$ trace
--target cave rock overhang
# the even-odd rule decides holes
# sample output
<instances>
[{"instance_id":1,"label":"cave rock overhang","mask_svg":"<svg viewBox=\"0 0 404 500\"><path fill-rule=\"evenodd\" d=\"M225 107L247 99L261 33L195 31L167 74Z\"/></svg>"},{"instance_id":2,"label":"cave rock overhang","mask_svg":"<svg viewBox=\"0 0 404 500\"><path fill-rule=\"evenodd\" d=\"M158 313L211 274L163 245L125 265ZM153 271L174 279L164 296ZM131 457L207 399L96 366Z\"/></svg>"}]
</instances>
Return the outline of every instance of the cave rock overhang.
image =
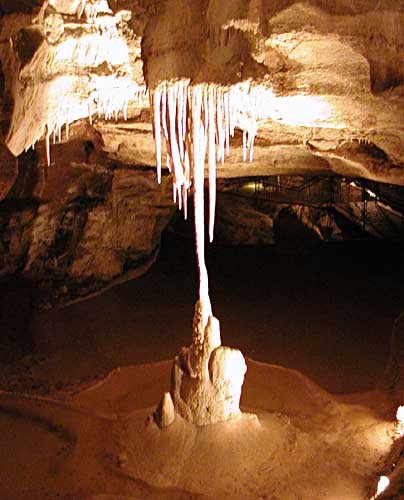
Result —
<instances>
[{"instance_id":1,"label":"cave rock overhang","mask_svg":"<svg viewBox=\"0 0 404 500\"><path fill-rule=\"evenodd\" d=\"M76 21L70 13L60 12L65 27L59 38L48 41L40 25L26 28L23 37L32 36L32 53L27 62L18 42L11 47L12 57L1 57L14 104L9 131L6 142L13 154L17 155L42 137L48 137L73 121L89 116L98 109L99 115L129 117L125 128L100 121L95 125L104 138L105 149L116 159L133 163L154 165L154 144L151 124L147 113L139 115L139 109L148 107L148 100L139 98L147 85L151 92L159 86L181 81L191 85L213 85L225 91L237 88L242 89L235 116L235 134L230 141L232 153L217 170L219 176L259 175L334 172L338 174L400 184L404 184L404 70L401 63L404 55L403 8L400 1L376 2L370 1L357 7L338 0L331 5L324 0L300 2L204 1L167 0L144 9L139 35L132 29L123 29L119 11L99 14L101 27L92 22ZM243 162L243 132L249 128L252 120L258 127L253 163ZM93 35L91 52L85 49L89 34ZM138 26L133 20L125 26Z\"/></svg>"}]
</instances>

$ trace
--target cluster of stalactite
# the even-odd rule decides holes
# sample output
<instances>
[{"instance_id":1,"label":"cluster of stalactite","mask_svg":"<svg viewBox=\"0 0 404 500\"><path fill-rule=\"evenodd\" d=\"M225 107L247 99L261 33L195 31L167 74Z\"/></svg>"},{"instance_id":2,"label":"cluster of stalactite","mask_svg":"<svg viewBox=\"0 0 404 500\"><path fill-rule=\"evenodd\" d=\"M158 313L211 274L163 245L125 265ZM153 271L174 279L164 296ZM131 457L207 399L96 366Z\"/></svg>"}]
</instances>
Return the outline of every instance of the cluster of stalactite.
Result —
<instances>
[{"instance_id":1,"label":"cluster of stalactite","mask_svg":"<svg viewBox=\"0 0 404 500\"><path fill-rule=\"evenodd\" d=\"M197 258L200 274L200 298L208 303L208 278L204 256L204 192L205 162L207 159L209 186L209 239L213 239L216 196L216 168L217 162L223 163L230 150L230 137L234 135L235 128L239 127L243 132L243 159L252 161L253 155L253 145L257 130L255 99L250 91L249 81L227 86L210 83L191 84L190 80L163 81L150 92L156 148L157 174L159 183L161 179L162 159L162 141L165 140L167 153L166 164L173 177L173 197L186 217L188 191L193 184Z\"/></svg>"},{"instance_id":2,"label":"cluster of stalactite","mask_svg":"<svg viewBox=\"0 0 404 500\"><path fill-rule=\"evenodd\" d=\"M108 90L99 89L92 94L86 101L80 102L72 102L70 105L65 103L61 104L58 108L53 119L47 122L45 128L46 153L48 167L50 164L50 143L52 138L54 143L62 141L62 132L64 128L66 141L69 139L69 128L70 124L79 118L88 116L91 124L94 116L108 120L113 119L118 120L120 113L125 121L127 119L129 101L134 98L140 100L140 96L144 96L145 91L143 87L133 91L133 85L123 88L117 87L115 92ZM36 146L33 143L31 147Z\"/></svg>"}]
</instances>

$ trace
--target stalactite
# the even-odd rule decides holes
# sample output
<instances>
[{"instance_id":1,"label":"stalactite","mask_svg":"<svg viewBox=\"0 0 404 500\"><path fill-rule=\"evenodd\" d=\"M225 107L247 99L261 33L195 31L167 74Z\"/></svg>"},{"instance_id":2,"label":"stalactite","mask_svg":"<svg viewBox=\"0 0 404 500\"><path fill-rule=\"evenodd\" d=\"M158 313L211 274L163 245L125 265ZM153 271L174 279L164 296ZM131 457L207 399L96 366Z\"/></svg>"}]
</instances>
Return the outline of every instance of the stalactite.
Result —
<instances>
[{"instance_id":1,"label":"stalactite","mask_svg":"<svg viewBox=\"0 0 404 500\"><path fill-rule=\"evenodd\" d=\"M92 125L92 116L93 112L92 109L92 105L91 100L88 104L88 113L90 125Z\"/></svg>"},{"instance_id":2,"label":"stalactite","mask_svg":"<svg viewBox=\"0 0 404 500\"><path fill-rule=\"evenodd\" d=\"M98 116L107 120L113 118L118 119L121 112L125 121L127 119L129 99L133 95L139 99L146 93L141 87L130 95L127 88L125 88L126 92L121 95L118 88L112 91L99 90L90 95L86 101L73 103L69 106L62 102L52 117L45 124L44 128L45 132L47 165L50 166L50 148L48 144L50 135L53 135L53 143L62 141L62 131L64 126L66 140L69 141L70 126L76 119L88 116L91 125L93 122L94 109ZM158 128L155 132L155 136L161 138L161 132ZM161 123L156 121L155 126L159 127ZM159 157L161 160L161 139L160 142L160 153Z\"/></svg>"},{"instance_id":3,"label":"stalactite","mask_svg":"<svg viewBox=\"0 0 404 500\"><path fill-rule=\"evenodd\" d=\"M168 103L169 125L169 140L174 173L174 182L177 188L178 194L179 194L178 199L180 205L182 198L180 192L181 188L184 183L184 170L182 164L180 153L180 150L177 132L177 119L176 115L177 107L177 98L178 94L176 86L170 86L168 90Z\"/></svg>"},{"instance_id":4,"label":"stalactite","mask_svg":"<svg viewBox=\"0 0 404 500\"><path fill-rule=\"evenodd\" d=\"M167 153L167 165L173 176L173 198L183 209L186 218L187 194L192 179L194 190L194 198L196 247L200 281L200 300L209 304L206 309L210 309L208 286L208 278L204 255L204 183L206 158L208 165L209 193L209 238L213 239L216 196L216 161L223 162L230 151L230 136L233 136L237 125L243 129L243 158L251 161L253 157L253 145L257 129L256 118L256 99L251 98L249 82L245 82L231 86L223 86L212 84L191 84L189 80L183 80L162 82L150 93L156 149L157 176L160 183L161 176L162 136L165 140Z\"/></svg>"},{"instance_id":5,"label":"stalactite","mask_svg":"<svg viewBox=\"0 0 404 500\"><path fill-rule=\"evenodd\" d=\"M223 164L224 163L225 141L225 130L224 115L223 117L224 111L224 104L223 91L219 87L218 91L217 107L217 111L216 115L217 121L216 125L218 146L217 159L219 161Z\"/></svg>"},{"instance_id":6,"label":"stalactite","mask_svg":"<svg viewBox=\"0 0 404 500\"><path fill-rule=\"evenodd\" d=\"M193 156L194 203L194 217L196 241L196 248L197 260L199 271L199 296L202 307L202 320L204 328L207 323L208 318L211 313L211 309L209 295L208 274L206 269L204 243L204 168L206 149L206 136L202 121L203 101L203 86L196 86L192 94L192 100L190 108L192 115Z\"/></svg>"},{"instance_id":7,"label":"stalactite","mask_svg":"<svg viewBox=\"0 0 404 500\"><path fill-rule=\"evenodd\" d=\"M183 107L184 109L184 104L183 85L180 84L178 87L177 103L177 109L176 107L177 115L176 125L177 129L179 150L181 162L184 162L185 156L185 149L184 145L185 135L185 129L183 125L184 116ZM185 176L185 170L184 173Z\"/></svg>"},{"instance_id":8,"label":"stalactite","mask_svg":"<svg viewBox=\"0 0 404 500\"><path fill-rule=\"evenodd\" d=\"M161 100L161 91L158 87L153 94L152 98L153 100L152 108L154 109L154 132L156 153L157 167L157 175L158 183L161 184L161 167L162 169L161 160L162 149L161 136L161 130L160 126L161 118L160 112Z\"/></svg>"},{"instance_id":9,"label":"stalactite","mask_svg":"<svg viewBox=\"0 0 404 500\"><path fill-rule=\"evenodd\" d=\"M224 119L225 135L226 155L228 156L230 153L230 121L229 116L230 112L229 105L229 94L225 93L223 97L224 111Z\"/></svg>"},{"instance_id":10,"label":"stalactite","mask_svg":"<svg viewBox=\"0 0 404 500\"><path fill-rule=\"evenodd\" d=\"M211 243L213 239L214 223L214 219L216 200L216 150L215 146L216 134L216 117L215 100L216 98L215 87L210 86L208 90L208 112L209 116L208 121L208 158L209 180L209 236Z\"/></svg>"},{"instance_id":11,"label":"stalactite","mask_svg":"<svg viewBox=\"0 0 404 500\"><path fill-rule=\"evenodd\" d=\"M66 135L66 139L68 142L69 138L69 114L67 113L65 125Z\"/></svg>"},{"instance_id":12,"label":"stalactite","mask_svg":"<svg viewBox=\"0 0 404 500\"><path fill-rule=\"evenodd\" d=\"M45 141L46 143L46 152L47 164L49 167L50 163L50 131L47 127L46 133L46 137Z\"/></svg>"},{"instance_id":13,"label":"stalactite","mask_svg":"<svg viewBox=\"0 0 404 500\"><path fill-rule=\"evenodd\" d=\"M165 139L168 141L168 134L166 118L167 98L167 93L165 83L162 87L162 96L161 100L162 104L162 110L161 114L162 118L162 127Z\"/></svg>"}]
</instances>

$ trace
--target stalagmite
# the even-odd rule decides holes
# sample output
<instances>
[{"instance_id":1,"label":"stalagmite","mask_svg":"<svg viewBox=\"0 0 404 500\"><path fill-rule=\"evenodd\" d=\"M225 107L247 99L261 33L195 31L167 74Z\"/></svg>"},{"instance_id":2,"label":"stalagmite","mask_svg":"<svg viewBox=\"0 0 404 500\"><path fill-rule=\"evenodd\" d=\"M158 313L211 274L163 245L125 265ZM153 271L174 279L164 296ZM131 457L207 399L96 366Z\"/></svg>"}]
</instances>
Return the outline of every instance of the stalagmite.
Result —
<instances>
[{"instance_id":1,"label":"stalagmite","mask_svg":"<svg viewBox=\"0 0 404 500\"><path fill-rule=\"evenodd\" d=\"M175 418L175 414L172 399L170 393L165 392L154 414L154 418L157 424L161 428L165 428L172 424Z\"/></svg>"}]
</instances>

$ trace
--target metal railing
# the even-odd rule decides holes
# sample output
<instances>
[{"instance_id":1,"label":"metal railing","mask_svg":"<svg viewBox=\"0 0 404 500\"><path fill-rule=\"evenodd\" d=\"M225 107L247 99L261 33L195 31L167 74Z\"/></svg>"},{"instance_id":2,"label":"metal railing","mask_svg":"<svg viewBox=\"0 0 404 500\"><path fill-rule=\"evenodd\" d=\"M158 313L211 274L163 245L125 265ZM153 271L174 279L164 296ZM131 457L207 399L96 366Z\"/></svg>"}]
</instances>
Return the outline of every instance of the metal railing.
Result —
<instances>
[{"instance_id":1,"label":"metal railing","mask_svg":"<svg viewBox=\"0 0 404 500\"><path fill-rule=\"evenodd\" d=\"M352 179L333 176L295 176L291 177L283 176L271 177L227 181L220 191L228 194L276 203L302 205L335 210L365 231L377 236L377 230L369 224L369 208L380 210L381 204L390 206L395 213L402 217L402 226L404 229L404 204L397 195L397 189L393 190L396 195L393 200L389 200L389 190L384 186L380 187L376 184L360 179Z\"/></svg>"}]
</instances>

